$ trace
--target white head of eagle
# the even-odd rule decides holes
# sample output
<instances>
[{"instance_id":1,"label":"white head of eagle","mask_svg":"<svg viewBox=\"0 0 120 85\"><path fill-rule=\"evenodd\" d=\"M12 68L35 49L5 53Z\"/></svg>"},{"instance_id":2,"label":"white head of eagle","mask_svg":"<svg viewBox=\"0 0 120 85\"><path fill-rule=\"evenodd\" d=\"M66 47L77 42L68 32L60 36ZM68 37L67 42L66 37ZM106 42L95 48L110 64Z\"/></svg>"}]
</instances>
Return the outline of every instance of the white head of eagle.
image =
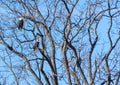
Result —
<instances>
[{"instance_id":1,"label":"white head of eagle","mask_svg":"<svg viewBox=\"0 0 120 85\"><path fill-rule=\"evenodd\" d=\"M23 18L19 18L18 25L18 29L20 29L20 31L23 27L23 22L24 24Z\"/></svg>"}]
</instances>

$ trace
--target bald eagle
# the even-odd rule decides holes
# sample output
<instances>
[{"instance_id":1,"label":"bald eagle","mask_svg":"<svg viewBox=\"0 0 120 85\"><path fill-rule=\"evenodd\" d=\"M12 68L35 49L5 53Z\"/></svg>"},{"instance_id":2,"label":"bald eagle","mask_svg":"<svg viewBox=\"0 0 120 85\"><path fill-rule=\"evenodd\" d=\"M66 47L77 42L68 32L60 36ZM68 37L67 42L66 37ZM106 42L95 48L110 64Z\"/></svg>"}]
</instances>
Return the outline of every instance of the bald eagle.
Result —
<instances>
[{"instance_id":1,"label":"bald eagle","mask_svg":"<svg viewBox=\"0 0 120 85\"><path fill-rule=\"evenodd\" d=\"M36 51L38 49L39 45L39 41L37 39L33 47L34 51Z\"/></svg>"},{"instance_id":2,"label":"bald eagle","mask_svg":"<svg viewBox=\"0 0 120 85\"><path fill-rule=\"evenodd\" d=\"M24 22L22 18L19 18L18 27L19 31L20 30L23 28L23 24Z\"/></svg>"}]
</instances>

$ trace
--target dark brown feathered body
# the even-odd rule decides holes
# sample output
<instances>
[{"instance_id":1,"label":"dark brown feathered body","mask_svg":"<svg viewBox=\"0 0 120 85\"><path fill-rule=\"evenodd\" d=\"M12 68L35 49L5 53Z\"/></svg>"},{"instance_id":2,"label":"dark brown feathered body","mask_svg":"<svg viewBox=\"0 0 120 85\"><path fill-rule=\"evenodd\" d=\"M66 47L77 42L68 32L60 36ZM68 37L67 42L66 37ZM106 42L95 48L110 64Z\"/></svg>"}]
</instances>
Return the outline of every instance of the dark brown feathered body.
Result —
<instances>
[{"instance_id":1,"label":"dark brown feathered body","mask_svg":"<svg viewBox=\"0 0 120 85\"><path fill-rule=\"evenodd\" d=\"M34 51L38 49L39 45L39 42L37 40L33 47Z\"/></svg>"},{"instance_id":2,"label":"dark brown feathered body","mask_svg":"<svg viewBox=\"0 0 120 85\"><path fill-rule=\"evenodd\" d=\"M23 27L23 24L24 22L22 18L20 21L19 19L18 25L18 29L20 29L20 31Z\"/></svg>"}]
</instances>

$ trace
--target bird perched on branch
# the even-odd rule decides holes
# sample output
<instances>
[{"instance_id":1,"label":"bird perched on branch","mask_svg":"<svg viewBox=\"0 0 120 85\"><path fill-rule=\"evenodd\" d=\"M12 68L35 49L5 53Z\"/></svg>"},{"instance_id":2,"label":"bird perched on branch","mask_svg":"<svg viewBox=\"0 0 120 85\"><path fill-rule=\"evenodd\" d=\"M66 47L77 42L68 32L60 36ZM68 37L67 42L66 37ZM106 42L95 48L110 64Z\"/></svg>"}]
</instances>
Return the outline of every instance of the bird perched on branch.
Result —
<instances>
[{"instance_id":1,"label":"bird perched on branch","mask_svg":"<svg viewBox=\"0 0 120 85\"><path fill-rule=\"evenodd\" d=\"M23 25L24 23L23 18L19 18L18 25L18 29L21 30L23 29Z\"/></svg>"},{"instance_id":2,"label":"bird perched on branch","mask_svg":"<svg viewBox=\"0 0 120 85\"><path fill-rule=\"evenodd\" d=\"M39 45L39 40L37 39L33 47L34 51L36 51L38 49Z\"/></svg>"}]
</instances>

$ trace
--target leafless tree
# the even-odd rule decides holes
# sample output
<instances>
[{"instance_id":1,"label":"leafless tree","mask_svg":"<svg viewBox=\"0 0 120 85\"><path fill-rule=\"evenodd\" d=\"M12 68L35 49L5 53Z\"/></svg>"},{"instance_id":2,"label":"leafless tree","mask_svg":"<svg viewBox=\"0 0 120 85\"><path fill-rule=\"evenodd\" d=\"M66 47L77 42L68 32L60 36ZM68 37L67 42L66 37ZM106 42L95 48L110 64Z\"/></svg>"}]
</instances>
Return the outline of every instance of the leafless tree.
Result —
<instances>
[{"instance_id":1,"label":"leafless tree","mask_svg":"<svg viewBox=\"0 0 120 85\"><path fill-rule=\"evenodd\" d=\"M0 0L0 60L0 84L3 85L63 85L119 85L120 83L120 49L119 51L120 45L120 0L5 0ZM18 29L19 18L23 19L22 25L23 25L21 30Z\"/></svg>"}]
</instances>

